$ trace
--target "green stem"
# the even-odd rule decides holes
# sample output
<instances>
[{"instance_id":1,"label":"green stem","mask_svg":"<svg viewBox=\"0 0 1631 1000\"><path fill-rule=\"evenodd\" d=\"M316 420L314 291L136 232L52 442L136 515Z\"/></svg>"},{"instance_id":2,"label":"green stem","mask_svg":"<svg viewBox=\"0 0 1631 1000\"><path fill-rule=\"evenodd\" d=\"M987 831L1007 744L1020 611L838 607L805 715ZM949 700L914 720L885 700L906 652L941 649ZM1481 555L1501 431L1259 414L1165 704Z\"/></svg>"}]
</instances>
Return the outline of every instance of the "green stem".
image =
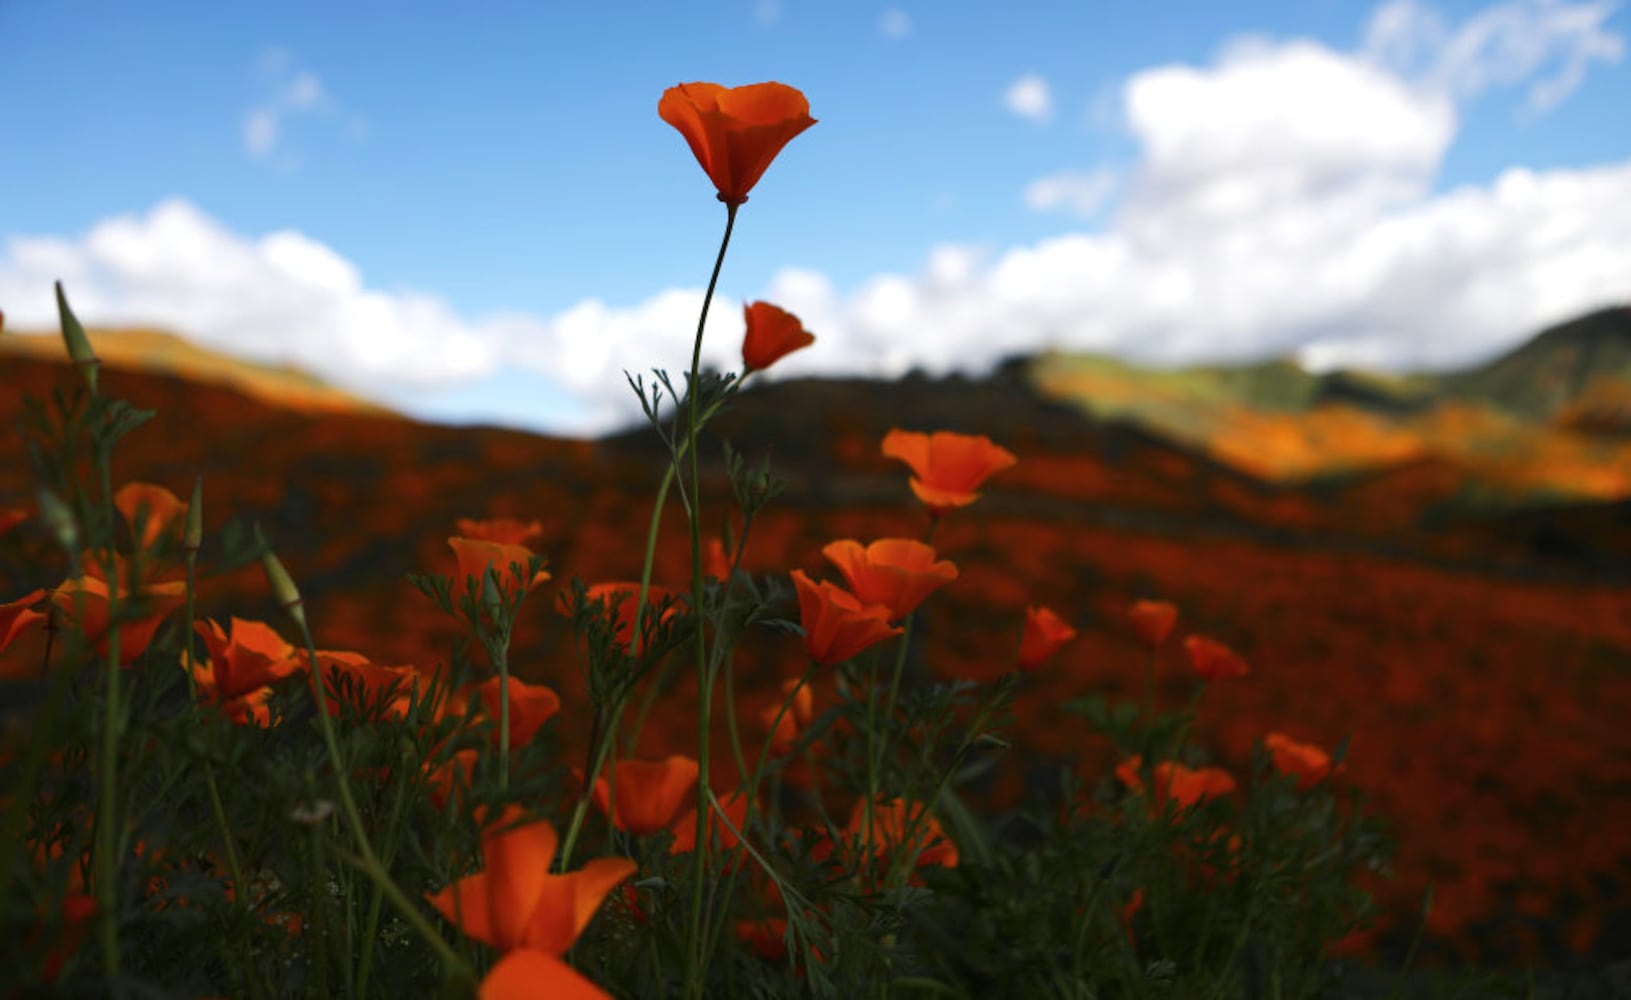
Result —
<instances>
[{"instance_id":1,"label":"green stem","mask_svg":"<svg viewBox=\"0 0 1631 1000\"><path fill-rule=\"evenodd\" d=\"M376 881L373 888L362 941L362 950L355 994L360 997L367 997L384 892L383 887ZM408 797L405 793L409 771L406 766L398 766L395 770L397 774L391 815L387 829L387 837L382 849L382 860L388 867L393 861L405 805Z\"/></svg>"},{"instance_id":2,"label":"green stem","mask_svg":"<svg viewBox=\"0 0 1631 1000\"><path fill-rule=\"evenodd\" d=\"M316 933L311 937L312 949L311 961L316 984L316 996L327 998L330 994L328 983L328 956L326 948L329 937L327 929L328 895L326 881L326 867L323 860L323 829L325 821L312 822L311 865L311 905Z\"/></svg>"},{"instance_id":3,"label":"green stem","mask_svg":"<svg viewBox=\"0 0 1631 1000\"><path fill-rule=\"evenodd\" d=\"M95 889L98 929L105 975L112 979L119 975L120 960L117 925L117 899L115 843L118 821L117 792L117 773L120 718L121 684L119 573L112 537L113 514L110 462L107 446L96 448L104 511L104 526L107 533L107 558L104 565L108 609L107 654L104 710L101 739L100 790L97 802L95 840Z\"/></svg>"},{"instance_id":4,"label":"green stem","mask_svg":"<svg viewBox=\"0 0 1631 1000\"><path fill-rule=\"evenodd\" d=\"M727 204L727 222L705 295L694 340L687 394L689 410L686 432L689 463L691 502L689 506L692 567L692 611L699 617L695 633L695 646L698 692L698 756L699 780L705 792L710 789L710 724L712 692L708 666L706 631L702 626L703 598L703 581L699 468L696 443L699 425L700 356L707 315L733 231L738 205ZM702 997L705 976L704 941L701 936L704 890L710 853L708 839L708 810L699 807L692 874L693 878L685 978L687 995L696 998Z\"/></svg>"}]
</instances>

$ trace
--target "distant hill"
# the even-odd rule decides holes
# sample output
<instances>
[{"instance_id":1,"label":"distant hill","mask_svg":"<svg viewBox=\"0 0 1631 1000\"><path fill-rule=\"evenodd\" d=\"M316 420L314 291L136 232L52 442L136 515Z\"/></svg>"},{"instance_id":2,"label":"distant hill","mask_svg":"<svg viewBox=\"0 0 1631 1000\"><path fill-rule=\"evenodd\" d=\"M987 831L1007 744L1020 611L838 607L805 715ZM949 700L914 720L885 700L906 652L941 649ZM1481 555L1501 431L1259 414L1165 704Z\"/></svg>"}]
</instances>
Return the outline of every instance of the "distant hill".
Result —
<instances>
[{"instance_id":1,"label":"distant hill","mask_svg":"<svg viewBox=\"0 0 1631 1000\"><path fill-rule=\"evenodd\" d=\"M1023 366L1038 391L1100 418L1132 420L1257 475L1280 482L1307 482L1430 462L1459 470L1459 484L1444 501L1484 508L1564 500L1612 501L1631 496L1631 307L1611 307L1547 329L1506 354L1464 371L1398 376L1351 370L1315 374L1286 359L1247 365L1148 370L1105 357L1047 353Z\"/></svg>"},{"instance_id":2,"label":"distant hill","mask_svg":"<svg viewBox=\"0 0 1631 1000\"><path fill-rule=\"evenodd\" d=\"M128 370L172 374L196 383L227 386L267 403L302 412L388 415L389 409L339 390L304 370L291 366L260 364L211 350L163 330L137 329L95 329L88 331L94 349L104 365ZM0 357L21 356L51 361L63 358L63 343L58 333L39 334L0 332Z\"/></svg>"}]
</instances>

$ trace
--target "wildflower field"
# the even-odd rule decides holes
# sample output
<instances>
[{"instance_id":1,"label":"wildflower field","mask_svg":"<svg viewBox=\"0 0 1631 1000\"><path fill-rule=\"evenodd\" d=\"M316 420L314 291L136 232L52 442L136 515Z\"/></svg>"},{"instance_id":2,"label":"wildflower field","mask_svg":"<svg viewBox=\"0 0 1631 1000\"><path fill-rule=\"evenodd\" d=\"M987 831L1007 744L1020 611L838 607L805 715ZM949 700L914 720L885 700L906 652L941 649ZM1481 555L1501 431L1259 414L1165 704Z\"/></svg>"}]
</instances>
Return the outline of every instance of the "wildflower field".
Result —
<instances>
[{"instance_id":1,"label":"wildflower field","mask_svg":"<svg viewBox=\"0 0 1631 1000\"><path fill-rule=\"evenodd\" d=\"M1038 414L999 390L928 392L901 422L878 427L841 383L805 399L755 378L791 352L820 346L797 318L769 302L746 303L741 372L707 372L692 358L627 360L650 426L611 443L540 443L523 435L442 429L405 448L383 417L334 422L267 414L204 388L158 413L98 360L59 286L66 368L35 380L49 391L0 402L24 447L0 486L0 670L9 691L0 760L0 988L20 995L1345 997L1398 992L1525 995L1531 965L1603 965L1623 943L1631 749L1620 721L1630 709L1631 593L1611 583L1554 583L1328 542L1330 512L1144 441ZM696 344L736 225L752 224L749 194L785 147L817 122L791 86L684 84L663 94L657 111L686 141L725 210ZM301 474L269 477L255 459L297 446ZM1486 969L1423 979L1409 969L1468 961ZM1396 628L1370 627L1380 606Z\"/></svg>"}]
</instances>

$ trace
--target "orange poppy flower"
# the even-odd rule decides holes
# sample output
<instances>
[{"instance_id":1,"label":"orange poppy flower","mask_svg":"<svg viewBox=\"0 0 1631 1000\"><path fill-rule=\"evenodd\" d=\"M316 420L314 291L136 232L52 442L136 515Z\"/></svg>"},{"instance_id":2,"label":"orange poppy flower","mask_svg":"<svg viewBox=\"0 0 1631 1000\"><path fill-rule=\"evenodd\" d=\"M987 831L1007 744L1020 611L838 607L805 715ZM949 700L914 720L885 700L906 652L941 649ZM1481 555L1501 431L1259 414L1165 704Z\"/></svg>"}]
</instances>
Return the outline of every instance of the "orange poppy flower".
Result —
<instances>
[{"instance_id":1,"label":"orange poppy flower","mask_svg":"<svg viewBox=\"0 0 1631 1000\"><path fill-rule=\"evenodd\" d=\"M483 520L461 518L456 521L456 529L460 537L472 540L493 542L502 545L526 546L542 534L542 526L538 520L523 522L509 516Z\"/></svg>"},{"instance_id":2,"label":"orange poppy flower","mask_svg":"<svg viewBox=\"0 0 1631 1000\"><path fill-rule=\"evenodd\" d=\"M106 656L109 625L109 592L106 580L109 574L117 581L115 591L122 605L121 614L128 616L131 604L137 605L138 617L124 617L119 628L121 665L128 668L145 650L168 615L185 603L185 582L145 583L133 594L127 592L127 573L125 559L116 559L114 573L107 574L87 560L86 575L66 581L52 592L51 600L68 615L73 615L79 603L84 617L76 624L101 655Z\"/></svg>"},{"instance_id":3,"label":"orange poppy flower","mask_svg":"<svg viewBox=\"0 0 1631 1000\"><path fill-rule=\"evenodd\" d=\"M828 582L816 583L800 570L794 570L791 575L798 593L806 652L817 664L828 665L849 659L878 642L902 634L903 630L889 624L890 608L880 605L865 605L852 594Z\"/></svg>"},{"instance_id":4,"label":"orange poppy flower","mask_svg":"<svg viewBox=\"0 0 1631 1000\"><path fill-rule=\"evenodd\" d=\"M510 740L508 749L515 750L528 744L545 722L559 712L561 705L558 693L544 685L524 682L512 674L508 678L508 694L510 702ZM450 699L450 710L461 715L464 711L472 694L480 697L486 716L493 723L489 741L497 748L500 740L499 725L501 709L499 698L500 677L494 676L478 684L468 686Z\"/></svg>"},{"instance_id":5,"label":"orange poppy flower","mask_svg":"<svg viewBox=\"0 0 1631 1000\"><path fill-rule=\"evenodd\" d=\"M410 706L415 682L421 675L414 666L383 666L374 664L361 654L319 650L317 654L320 677L324 680L328 711L331 716L339 716L342 697L342 678L352 701L367 705L384 703L384 717L398 719L405 717Z\"/></svg>"},{"instance_id":6,"label":"orange poppy flower","mask_svg":"<svg viewBox=\"0 0 1631 1000\"><path fill-rule=\"evenodd\" d=\"M623 858L602 858L589 861L582 870L563 875L549 874L557 846L557 832L547 820L537 820L513 827L514 807L482 834L483 871L463 878L427 898L435 910L470 937L505 952L526 948L558 957L567 951L595 915L604 897L619 883L637 871L634 861Z\"/></svg>"},{"instance_id":7,"label":"orange poppy flower","mask_svg":"<svg viewBox=\"0 0 1631 1000\"><path fill-rule=\"evenodd\" d=\"M88 927L96 912L96 901L93 895L79 892L70 892L62 899L60 915L60 932L56 942L45 951L41 972L42 980L49 985L55 982L68 958L78 950Z\"/></svg>"},{"instance_id":8,"label":"orange poppy flower","mask_svg":"<svg viewBox=\"0 0 1631 1000\"><path fill-rule=\"evenodd\" d=\"M772 753L785 754L792 750L801 728L809 725L813 717L813 695L811 687L795 678L785 681L782 686L782 693L793 697L786 711L782 712L781 702L773 702L765 707L760 716L761 721L770 732L770 742Z\"/></svg>"},{"instance_id":9,"label":"orange poppy flower","mask_svg":"<svg viewBox=\"0 0 1631 1000\"><path fill-rule=\"evenodd\" d=\"M606 603L608 612L615 621L614 637L615 643L627 650L636 613L636 606L639 589L639 581L618 581L595 584L587 588L586 599L591 604L598 600ZM642 630L651 628L651 616L649 610L674 596L671 590L653 585L647 588L647 613L642 624ZM677 614L677 609L671 604L661 615L660 622L667 622Z\"/></svg>"},{"instance_id":10,"label":"orange poppy flower","mask_svg":"<svg viewBox=\"0 0 1631 1000\"><path fill-rule=\"evenodd\" d=\"M1017 464L1017 457L985 437L942 431L926 434L892 429L882 441L882 455L903 461L910 466L915 475L909 482L912 490L937 518L953 509L971 504L979 497L977 489L990 475Z\"/></svg>"},{"instance_id":11,"label":"orange poppy flower","mask_svg":"<svg viewBox=\"0 0 1631 1000\"><path fill-rule=\"evenodd\" d=\"M140 548L149 549L165 534L179 531L184 521L188 506L167 489L153 484L134 482L123 486L115 493L114 504L134 532L138 520L144 519L143 536L137 541Z\"/></svg>"},{"instance_id":12,"label":"orange poppy flower","mask_svg":"<svg viewBox=\"0 0 1631 1000\"><path fill-rule=\"evenodd\" d=\"M1027 607L1025 614L1025 625L1019 652L1019 665L1022 670L1033 670L1050 657L1065 644L1077 636L1077 631L1050 609L1045 607Z\"/></svg>"},{"instance_id":13,"label":"orange poppy flower","mask_svg":"<svg viewBox=\"0 0 1631 1000\"><path fill-rule=\"evenodd\" d=\"M717 537L708 538L704 554L704 574L725 583L730 578L732 563L730 556L726 552L723 540Z\"/></svg>"},{"instance_id":14,"label":"orange poppy flower","mask_svg":"<svg viewBox=\"0 0 1631 1000\"><path fill-rule=\"evenodd\" d=\"M306 669L304 657L267 624L235 618L230 619L230 631L225 631L213 620L197 621L195 628L209 650L208 662L189 662L201 702L219 704L229 719L238 724L254 723L264 726L270 723L269 703L273 684Z\"/></svg>"},{"instance_id":15,"label":"orange poppy flower","mask_svg":"<svg viewBox=\"0 0 1631 1000\"><path fill-rule=\"evenodd\" d=\"M463 593L468 579L474 578L479 595L483 579L490 567L494 570L506 600L511 598L533 554L526 546L455 536L448 539L457 559L458 566L454 581L454 594ZM547 571L540 570L525 587L529 590L551 578Z\"/></svg>"},{"instance_id":16,"label":"orange poppy flower","mask_svg":"<svg viewBox=\"0 0 1631 1000\"><path fill-rule=\"evenodd\" d=\"M748 370L764 370L786 355L808 346L815 341L814 335L805 330L800 320L792 314L768 302L758 301L743 306L746 329L742 350L744 364Z\"/></svg>"},{"instance_id":17,"label":"orange poppy flower","mask_svg":"<svg viewBox=\"0 0 1631 1000\"><path fill-rule=\"evenodd\" d=\"M1159 647L1170 633L1177 619L1178 611L1174 605L1165 601L1145 599L1135 602L1127 613L1136 633L1144 644L1152 649Z\"/></svg>"},{"instance_id":18,"label":"orange poppy flower","mask_svg":"<svg viewBox=\"0 0 1631 1000\"><path fill-rule=\"evenodd\" d=\"M1216 767L1206 767L1195 769L1169 761L1162 761L1153 767L1153 777L1156 788L1154 807L1160 808L1170 797L1181 811L1211 798L1230 794L1238 788L1235 780L1227 771ZM1119 763L1115 771L1117 778L1133 791L1144 792L1144 787L1140 774L1142 759L1138 754Z\"/></svg>"},{"instance_id":19,"label":"orange poppy flower","mask_svg":"<svg viewBox=\"0 0 1631 1000\"><path fill-rule=\"evenodd\" d=\"M552 1000L611 1000L611 996L558 957L545 952L523 948L509 952L492 967L478 988L478 1000L534 1000L539 997L548 997Z\"/></svg>"},{"instance_id":20,"label":"orange poppy flower","mask_svg":"<svg viewBox=\"0 0 1631 1000\"><path fill-rule=\"evenodd\" d=\"M733 207L745 203L749 193L785 145L817 121L809 116L808 99L796 88L773 82L729 88L714 83L680 84L665 91L658 105L659 116L682 134L702 168L716 187L719 200Z\"/></svg>"},{"instance_id":21,"label":"orange poppy flower","mask_svg":"<svg viewBox=\"0 0 1631 1000\"><path fill-rule=\"evenodd\" d=\"M1184 645L1195 673L1204 680L1209 681L1245 676L1250 672L1248 664L1227 646L1217 640L1201 635L1191 635L1185 639Z\"/></svg>"},{"instance_id":22,"label":"orange poppy flower","mask_svg":"<svg viewBox=\"0 0 1631 1000\"><path fill-rule=\"evenodd\" d=\"M446 809L458 789L469 787L473 779L474 771L479 755L475 749L458 750L447 760L433 767L428 760L425 764L427 794L438 809Z\"/></svg>"},{"instance_id":23,"label":"orange poppy flower","mask_svg":"<svg viewBox=\"0 0 1631 1000\"><path fill-rule=\"evenodd\" d=\"M747 821L748 801L740 789L720 801L730 826L720 823L717 813L711 810L707 822L707 835L710 842L717 841L718 848L729 851L740 842L733 829L740 831ZM674 839L670 848L671 856L695 851L696 843L697 810L693 807L670 826Z\"/></svg>"},{"instance_id":24,"label":"orange poppy flower","mask_svg":"<svg viewBox=\"0 0 1631 1000\"><path fill-rule=\"evenodd\" d=\"M40 602L45 596L44 589L38 589L16 600L0 605L0 652L4 651L26 627L34 623L44 621L47 615L32 609L32 606Z\"/></svg>"},{"instance_id":25,"label":"orange poppy flower","mask_svg":"<svg viewBox=\"0 0 1631 1000\"><path fill-rule=\"evenodd\" d=\"M957 567L948 560L936 561L936 552L930 545L910 539L891 538L878 540L864 547L859 542L848 539L831 542L821 551L842 573L855 597L865 605L881 605L889 609L891 622L903 620L931 593L956 579L958 575Z\"/></svg>"},{"instance_id":26,"label":"orange poppy flower","mask_svg":"<svg viewBox=\"0 0 1631 1000\"><path fill-rule=\"evenodd\" d=\"M946 835L935 817L920 803L908 804L905 800L897 798L875 804L872 816L875 853L879 864L887 866L896 852L906 850L917 853L917 866L938 865L945 867L957 867L960 857L957 847ZM866 819L864 800L856 802L845 830L846 835L852 840L863 837ZM906 827L911 820L916 821L911 844L906 843Z\"/></svg>"},{"instance_id":27,"label":"orange poppy flower","mask_svg":"<svg viewBox=\"0 0 1631 1000\"><path fill-rule=\"evenodd\" d=\"M1334 770L1330 755L1320 747L1300 742L1275 731L1264 737L1264 745L1270 753L1274 767L1282 773L1296 777L1298 791L1306 791L1341 770L1340 766Z\"/></svg>"},{"instance_id":28,"label":"orange poppy flower","mask_svg":"<svg viewBox=\"0 0 1631 1000\"><path fill-rule=\"evenodd\" d=\"M612 825L635 836L647 836L668 828L673 822L684 799L697 782L699 770L697 760L680 755L673 755L662 761L627 760L616 764L614 780L610 785L615 802L608 802L609 781L606 777L597 778L592 794L594 804L604 813L610 812Z\"/></svg>"}]
</instances>

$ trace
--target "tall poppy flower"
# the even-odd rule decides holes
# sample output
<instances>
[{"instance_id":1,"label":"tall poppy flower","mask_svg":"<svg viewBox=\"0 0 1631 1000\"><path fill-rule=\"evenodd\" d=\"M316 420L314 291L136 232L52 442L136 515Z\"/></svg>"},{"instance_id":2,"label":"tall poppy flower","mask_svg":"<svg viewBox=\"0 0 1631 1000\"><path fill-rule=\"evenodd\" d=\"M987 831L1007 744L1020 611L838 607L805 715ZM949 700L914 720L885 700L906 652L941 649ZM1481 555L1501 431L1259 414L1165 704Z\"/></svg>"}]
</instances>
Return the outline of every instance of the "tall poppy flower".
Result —
<instances>
[{"instance_id":1,"label":"tall poppy flower","mask_svg":"<svg viewBox=\"0 0 1631 1000\"><path fill-rule=\"evenodd\" d=\"M931 593L956 579L959 571L950 560L936 561L936 552L930 545L910 539L890 538L875 541L864 547L857 541L846 539L833 542L823 548L823 553L841 572L853 593L863 604L884 606L889 609L891 622L903 620Z\"/></svg>"},{"instance_id":2,"label":"tall poppy flower","mask_svg":"<svg viewBox=\"0 0 1631 1000\"><path fill-rule=\"evenodd\" d=\"M125 560L119 558L110 574L88 563L86 575L66 581L52 592L51 599L65 614L74 615L77 608L84 616L76 624L101 655L106 655L110 625L110 594L108 578L115 581L113 590L121 604L122 617L119 625L121 667L129 667L147 647L168 615L185 603L185 584L181 581L158 583L144 582L133 594L127 589Z\"/></svg>"},{"instance_id":3,"label":"tall poppy flower","mask_svg":"<svg viewBox=\"0 0 1631 1000\"><path fill-rule=\"evenodd\" d=\"M1296 777L1298 791L1306 791L1336 773L1330 755L1320 747L1297 741L1281 733L1273 732L1264 737L1264 746L1269 751L1274 766L1279 772Z\"/></svg>"},{"instance_id":4,"label":"tall poppy flower","mask_svg":"<svg viewBox=\"0 0 1631 1000\"><path fill-rule=\"evenodd\" d=\"M1025 614L1025 623L1019 654L1019 665L1022 670L1032 670L1039 666L1065 644L1077 636L1077 631L1048 607L1027 607Z\"/></svg>"},{"instance_id":5,"label":"tall poppy flower","mask_svg":"<svg viewBox=\"0 0 1631 1000\"><path fill-rule=\"evenodd\" d=\"M1220 641L1201 635L1191 635L1185 639L1184 646L1189 656L1194 672L1204 680L1213 681L1244 676L1251 672L1245 660Z\"/></svg>"},{"instance_id":6,"label":"tall poppy flower","mask_svg":"<svg viewBox=\"0 0 1631 1000\"><path fill-rule=\"evenodd\" d=\"M729 88L717 84L697 82L668 88L658 103L659 115L682 134L697 160L715 186L720 200L730 206L744 204L750 191L785 145L814 123L806 97L796 88L773 82Z\"/></svg>"},{"instance_id":7,"label":"tall poppy flower","mask_svg":"<svg viewBox=\"0 0 1631 1000\"><path fill-rule=\"evenodd\" d=\"M339 717L342 701L348 699L362 706L381 705L383 717L397 719L405 717L411 703L415 682L421 675L414 666L385 666L374 664L361 654L319 650L317 654L318 671L325 685L329 715Z\"/></svg>"},{"instance_id":8,"label":"tall poppy flower","mask_svg":"<svg viewBox=\"0 0 1631 1000\"><path fill-rule=\"evenodd\" d=\"M524 522L508 516L482 520L461 518L456 521L457 536L472 540L486 541L504 545L528 545L542 533L542 525L536 520Z\"/></svg>"},{"instance_id":9,"label":"tall poppy flower","mask_svg":"<svg viewBox=\"0 0 1631 1000\"><path fill-rule=\"evenodd\" d=\"M1017 457L982 435L967 435L946 431L928 434L892 429L882 441L882 455L905 462L915 472L909 486L937 518L953 509L971 504L979 497L977 489L990 475L1017 464Z\"/></svg>"},{"instance_id":10,"label":"tall poppy flower","mask_svg":"<svg viewBox=\"0 0 1631 1000\"><path fill-rule=\"evenodd\" d=\"M768 302L757 301L744 306L745 333L741 356L748 370L764 370L786 355L808 346L815 341L814 335L805 330L800 320L792 314Z\"/></svg>"},{"instance_id":11,"label":"tall poppy flower","mask_svg":"<svg viewBox=\"0 0 1631 1000\"><path fill-rule=\"evenodd\" d=\"M604 601L615 624L613 638L618 645L627 650L636 613L639 590L639 581L601 582L587 588L586 598L591 604L597 601ZM652 585L647 588L647 605L648 612L642 625L643 631L652 627L652 616L648 610L675 595L668 589ZM678 612L671 604L660 616L660 622L667 622Z\"/></svg>"},{"instance_id":12,"label":"tall poppy flower","mask_svg":"<svg viewBox=\"0 0 1631 1000\"><path fill-rule=\"evenodd\" d=\"M197 621L195 628L209 650L208 661L188 660L202 702L219 704L229 719L238 724L252 722L264 726L270 722L269 703L274 683L301 672L306 666L303 657L270 626L260 622L243 620L233 617L226 631L214 620Z\"/></svg>"},{"instance_id":13,"label":"tall poppy flower","mask_svg":"<svg viewBox=\"0 0 1631 1000\"><path fill-rule=\"evenodd\" d=\"M668 828L673 822L686 796L698 781L699 767L696 760L680 755L673 755L662 761L628 760L617 763L611 783L605 776L596 779L592 794L593 802L602 812L608 814L614 826L635 836L647 836Z\"/></svg>"},{"instance_id":14,"label":"tall poppy flower","mask_svg":"<svg viewBox=\"0 0 1631 1000\"><path fill-rule=\"evenodd\" d=\"M888 638L901 634L903 630L889 625L890 609L881 605L865 605L854 595L829 582L814 582L799 569L791 573L798 595L807 654L818 664L827 665L849 659L865 649Z\"/></svg>"},{"instance_id":15,"label":"tall poppy flower","mask_svg":"<svg viewBox=\"0 0 1631 1000\"><path fill-rule=\"evenodd\" d=\"M510 707L510 740L508 749L514 750L526 745L547 720L559 712L561 704L558 694L546 685L527 683L512 675L507 678ZM453 699L452 711L462 712L472 694L480 698L487 717L494 725L489 739L496 747L500 741L499 724L501 709L499 690L500 677L494 676L482 682L468 687Z\"/></svg>"},{"instance_id":16,"label":"tall poppy flower","mask_svg":"<svg viewBox=\"0 0 1631 1000\"><path fill-rule=\"evenodd\" d=\"M1177 619L1178 611L1174 605L1166 601L1142 599L1134 603L1127 613L1134 629L1143 644L1152 649L1159 647L1170 633Z\"/></svg>"},{"instance_id":17,"label":"tall poppy flower","mask_svg":"<svg viewBox=\"0 0 1631 1000\"><path fill-rule=\"evenodd\" d=\"M514 812L510 811L489 827L482 837L483 871L467 876L428 897L432 906L449 922L461 927L466 935L505 952L527 949L558 957L565 953L589 923L610 890L637 870L634 862L624 858L602 858L589 861L581 870L560 876L549 872L559 842L554 827L545 819L513 826Z\"/></svg>"}]
</instances>

